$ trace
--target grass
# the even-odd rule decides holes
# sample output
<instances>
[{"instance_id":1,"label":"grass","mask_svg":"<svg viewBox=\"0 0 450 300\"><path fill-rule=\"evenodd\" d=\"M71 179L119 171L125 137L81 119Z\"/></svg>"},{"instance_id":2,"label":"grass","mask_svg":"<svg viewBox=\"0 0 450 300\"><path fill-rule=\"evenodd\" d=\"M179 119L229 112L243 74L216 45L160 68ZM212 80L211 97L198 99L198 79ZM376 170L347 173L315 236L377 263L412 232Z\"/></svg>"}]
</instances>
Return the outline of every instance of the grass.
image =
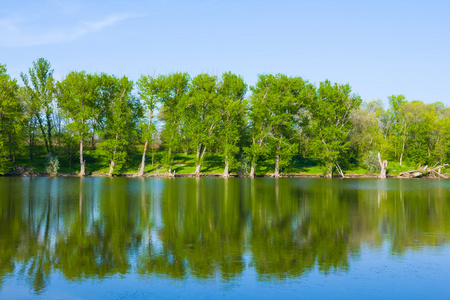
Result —
<instances>
[{"instance_id":1,"label":"grass","mask_svg":"<svg viewBox=\"0 0 450 300\"><path fill-rule=\"evenodd\" d=\"M282 168L281 172L287 174L310 175L319 175L324 174L325 170L318 159L307 157L295 156L288 165ZM98 156L94 150L87 150L83 153L86 161L86 173L109 173L109 162L104 157ZM196 158L194 153L186 155L183 153L178 153L174 155L174 163L171 170L179 174L190 174L195 173L195 162ZM14 167L21 166L27 168L32 168L34 173L45 173L45 151L41 151L34 154L34 160L31 165L28 155L17 156ZM206 154L201 169L201 174L219 174L224 172L224 160L220 155L214 154ZM152 166L151 159L151 152L147 152L145 173L150 174L159 174L166 173L167 169L162 166L161 162L165 152L161 151L154 152L154 161ZM68 156L61 151L59 157L60 166L59 173L76 174L80 171L80 166L78 157L72 157L72 163L70 168ZM140 166L142 154L136 152L128 157L128 162L122 168L120 172L124 174L137 173ZM256 175L264 175L273 174L275 162L272 158L257 162ZM401 166L398 162L389 162L388 167L388 174L397 175L401 172L417 168L418 167L404 162ZM350 165L342 168L345 174L371 174L368 170L360 166ZM231 173L239 173L237 167L229 169ZM19 173L15 170L10 173Z\"/></svg>"}]
</instances>

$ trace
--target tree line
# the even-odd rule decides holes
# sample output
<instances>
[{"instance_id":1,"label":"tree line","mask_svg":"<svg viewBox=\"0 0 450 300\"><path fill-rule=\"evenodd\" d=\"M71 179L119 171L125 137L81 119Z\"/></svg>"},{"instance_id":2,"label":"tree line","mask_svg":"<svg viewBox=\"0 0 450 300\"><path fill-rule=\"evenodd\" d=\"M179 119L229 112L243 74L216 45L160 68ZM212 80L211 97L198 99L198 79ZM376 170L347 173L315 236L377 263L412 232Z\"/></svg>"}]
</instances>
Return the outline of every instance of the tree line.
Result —
<instances>
[{"instance_id":1,"label":"tree line","mask_svg":"<svg viewBox=\"0 0 450 300\"><path fill-rule=\"evenodd\" d=\"M193 77L181 72L158 76L142 75L135 83L125 76L119 77L103 73L93 74L82 71L71 71L60 81L55 80L50 62L40 57L26 73L21 73L22 84L9 76L5 65L0 65L0 173L5 174L15 166L17 157L26 157L30 164L37 160L36 153L46 152L48 158L65 155L70 169L76 156L80 166L79 176L86 175L85 149L94 150L97 159L109 162L109 175L119 174L131 155L139 153L142 157L137 173L144 176L149 147L153 162L155 150L163 154L160 163L170 175L174 168L174 156L178 153L195 153L195 172L198 177L208 152L220 156L223 161L224 177L229 176L231 170L242 170L250 176L256 175L262 162L270 162L273 166L273 175L278 176L291 164L293 157L305 157L317 160L323 167L324 174L331 177L334 172L344 177L344 170L352 166L360 166L377 172L376 153L380 152L385 159L399 163L430 164L443 163L449 157L450 109L441 103L426 104L420 101L407 101L403 95L388 96L389 107L385 108L381 100L363 102L360 96L352 92L351 85L334 83L327 80L315 85L299 77L292 77L282 74L261 74L254 86L248 86L241 76L228 72L221 75L201 74Z\"/></svg>"}]
</instances>

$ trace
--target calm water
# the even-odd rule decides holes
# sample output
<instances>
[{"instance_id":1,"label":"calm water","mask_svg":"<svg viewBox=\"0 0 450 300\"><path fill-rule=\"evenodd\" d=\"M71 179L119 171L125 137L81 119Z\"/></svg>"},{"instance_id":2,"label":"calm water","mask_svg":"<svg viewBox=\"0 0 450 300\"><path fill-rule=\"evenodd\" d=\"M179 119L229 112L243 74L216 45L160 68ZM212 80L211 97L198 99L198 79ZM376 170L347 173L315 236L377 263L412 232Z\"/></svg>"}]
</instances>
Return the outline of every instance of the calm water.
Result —
<instances>
[{"instance_id":1,"label":"calm water","mask_svg":"<svg viewBox=\"0 0 450 300\"><path fill-rule=\"evenodd\" d=\"M265 298L295 297L306 298L450 298L450 181L441 180L311 179L283 179L159 178L0 178L0 298L69 298L147 298L151 297L242 298L256 297Z\"/></svg>"}]
</instances>

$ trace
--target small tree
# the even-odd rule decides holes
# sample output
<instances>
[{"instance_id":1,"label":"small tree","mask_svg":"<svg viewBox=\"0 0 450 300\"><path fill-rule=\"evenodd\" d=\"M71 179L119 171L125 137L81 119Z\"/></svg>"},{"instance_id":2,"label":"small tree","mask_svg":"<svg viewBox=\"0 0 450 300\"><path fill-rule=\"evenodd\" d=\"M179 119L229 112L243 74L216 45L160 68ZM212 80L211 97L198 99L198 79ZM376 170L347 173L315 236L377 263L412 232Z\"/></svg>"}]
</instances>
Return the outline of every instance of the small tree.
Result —
<instances>
[{"instance_id":1,"label":"small tree","mask_svg":"<svg viewBox=\"0 0 450 300\"><path fill-rule=\"evenodd\" d=\"M380 172L381 168L379 161L377 152L375 151L369 151L366 155L364 159L364 164L370 173L376 173Z\"/></svg>"}]
</instances>

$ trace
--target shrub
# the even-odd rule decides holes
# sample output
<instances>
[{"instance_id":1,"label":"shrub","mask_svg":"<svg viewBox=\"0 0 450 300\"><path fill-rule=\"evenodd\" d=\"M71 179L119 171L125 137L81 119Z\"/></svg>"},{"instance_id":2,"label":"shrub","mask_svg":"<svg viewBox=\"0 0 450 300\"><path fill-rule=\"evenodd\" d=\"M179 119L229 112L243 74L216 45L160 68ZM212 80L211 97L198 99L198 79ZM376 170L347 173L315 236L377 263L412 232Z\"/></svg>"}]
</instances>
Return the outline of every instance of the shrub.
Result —
<instances>
[{"instance_id":1,"label":"shrub","mask_svg":"<svg viewBox=\"0 0 450 300\"><path fill-rule=\"evenodd\" d=\"M378 173L382 170L381 169L378 159L378 152L376 151L369 151L365 158L364 159L364 164L370 173Z\"/></svg>"},{"instance_id":2,"label":"shrub","mask_svg":"<svg viewBox=\"0 0 450 300\"><path fill-rule=\"evenodd\" d=\"M57 174L59 169L59 161L57 156L53 156L50 152L46 155L45 166L46 173L53 174Z\"/></svg>"}]
</instances>

